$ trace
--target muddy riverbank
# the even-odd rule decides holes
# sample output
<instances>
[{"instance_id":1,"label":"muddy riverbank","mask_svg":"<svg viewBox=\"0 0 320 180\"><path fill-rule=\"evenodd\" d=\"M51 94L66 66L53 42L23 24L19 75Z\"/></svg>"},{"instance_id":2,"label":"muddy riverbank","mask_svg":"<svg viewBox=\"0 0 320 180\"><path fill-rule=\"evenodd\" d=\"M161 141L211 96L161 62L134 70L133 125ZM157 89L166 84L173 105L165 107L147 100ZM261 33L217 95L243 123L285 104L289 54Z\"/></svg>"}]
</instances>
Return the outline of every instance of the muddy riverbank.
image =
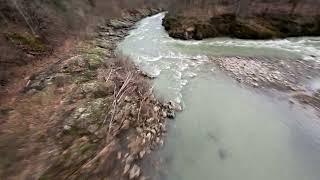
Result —
<instances>
[{"instance_id":1,"label":"muddy riverbank","mask_svg":"<svg viewBox=\"0 0 320 180\"><path fill-rule=\"evenodd\" d=\"M165 118L174 118L174 105L170 103L166 104L157 100L154 96L152 87L147 77L140 72L131 61L116 55L115 50L117 45L128 33L140 19L158 13L160 9L150 9L146 8L122 12L122 18L108 20L98 27L95 38L84 42L80 42L78 46L70 56L59 61L26 78L26 82L19 94L1 105L0 162L0 179L77 179L81 178L90 179L144 179L143 173L140 167L140 161L159 145L163 144L163 136L166 131Z\"/></svg>"}]
</instances>

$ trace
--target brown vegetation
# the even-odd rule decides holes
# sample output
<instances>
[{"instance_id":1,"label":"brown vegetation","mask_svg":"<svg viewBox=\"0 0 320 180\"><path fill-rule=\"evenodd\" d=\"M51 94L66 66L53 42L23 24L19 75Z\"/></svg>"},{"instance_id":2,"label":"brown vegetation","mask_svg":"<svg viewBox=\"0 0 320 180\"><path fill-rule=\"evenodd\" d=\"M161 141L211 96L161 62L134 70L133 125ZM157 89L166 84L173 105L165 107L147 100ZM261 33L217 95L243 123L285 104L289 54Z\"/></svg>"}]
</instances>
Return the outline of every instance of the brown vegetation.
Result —
<instances>
[{"instance_id":1,"label":"brown vegetation","mask_svg":"<svg viewBox=\"0 0 320 180\"><path fill-rule=\"evenodd\" d=\"M157 145L163 143L162 137L165 132L165 117L173 114L172 105L164 105L156 100L146 77L140 73L130 61L115 56L115 50L117 43L125 37L136 21L144 17L159 12L155 9L142 8L141 9L121 11L121 18L113 19L106 19L98 26L96 34L89 40L77 41L77 46L61 56L44 59L47 64L40 62L30 66L30 62L23 66L31 68L21 75L25 77L13 86L6 85L13 88L6 91L1 98L0 113L0 154L0 179L101 179L105 178L114 179L127 179L142 177L142 170L139 165L142 158L148 154ZM21 50L42 50L38 39L29 32L27 36L22 37L16 34L7 34L11 42L18 41ZM66 43L62 49L71 47ZM16 92L5 99L11 92Z\"/></svg>"},{"instance_id":2,"label":"brown vegetation","mask_svg":"<svg viewBox=\"0 0 320 180\"><path fill-rule=\"evenodd\" d=\"M8 82L14 82L26 77L20 77L17 68L36 61L48 59L46 57L50 55L67 42L75 42L79 39L83 39L90 36L99 22L109 18L117 17L121 15L121 10L126 9L150 6L151 4L144 0L56 0L52 1L48 0L35 0L31 1L17 0L0 0L0 72L1 90L2 92ZM61 55L61 51L53 54Z\"/></svg>"}]
</instances>

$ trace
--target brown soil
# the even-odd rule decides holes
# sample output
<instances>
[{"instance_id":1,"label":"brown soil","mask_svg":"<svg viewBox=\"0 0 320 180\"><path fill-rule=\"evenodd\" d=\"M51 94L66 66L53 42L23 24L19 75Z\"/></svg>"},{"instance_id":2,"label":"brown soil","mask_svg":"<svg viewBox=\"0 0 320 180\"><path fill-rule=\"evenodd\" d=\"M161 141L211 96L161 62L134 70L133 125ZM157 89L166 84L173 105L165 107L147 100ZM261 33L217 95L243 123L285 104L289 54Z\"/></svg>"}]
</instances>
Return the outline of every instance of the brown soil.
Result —
<instances>
[{"instance_id":1,"label":"brown soil","mask_svg":"<svg viewBox=\"0 0 320 180\"><path fill-rule=\"evenodd\" d=\"M62 49L54 54L60 54L59 58L54 56L34 62L26 66L17 68L21 79L15 79L5 87L1 95L0 118L0 179L105 179L131 179L144 178L140 165L141 159L159 144L163 144L163 136L166 131L165 122L166 117L173 117L174 106L170 104L165 105L156 99L146 77L140 73L130 61L115 56L114 51L118 42L123 39L136 22L146 16L159 12L153 9L139 9L134 11L123 11L122 18L109 20L99 26L95 39L83 42L68 41ZM61 57L61 53L66 55Z\"/></svg>"}]
</instances>

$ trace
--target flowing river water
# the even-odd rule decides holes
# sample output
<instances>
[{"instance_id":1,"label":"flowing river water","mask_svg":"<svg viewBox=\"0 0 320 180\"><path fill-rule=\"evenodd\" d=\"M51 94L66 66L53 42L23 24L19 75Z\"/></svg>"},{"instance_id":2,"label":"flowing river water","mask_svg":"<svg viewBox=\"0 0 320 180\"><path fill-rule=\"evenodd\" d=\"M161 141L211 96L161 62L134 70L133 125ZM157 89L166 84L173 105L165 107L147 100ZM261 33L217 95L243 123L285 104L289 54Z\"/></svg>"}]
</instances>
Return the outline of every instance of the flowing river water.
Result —
<instances>
[{"instance_id":1,"label":"flowing river water","mask_svg":"<svg viewBox=\"0 0 320 180\"><path fill-rule=\"evenodd\" d=\"M200 41L185 41L175 40L169 37L161 25L164 14L162 13L145 19L138 23L136 29L132 30L130 34L119 46L119 52L132 58L141 70L148 74L156 77L153 82L157 95L167 100L173 100L183 106L183 111L178 113L175 120L171 122L165 145L159 152L166 162L160 173L154 175L154 179L185 180L203 179L236 180L320 180L320 121L316 116L291 105L286 101L256 90L242 86L222 73L214 64L209 62L209 56L235 56L292 57L302 58L307 61L315 61L320 60L320 38L299 38L269 41L253 41L219 38ZM314 82L314 88L319 88L319 82Z\"/></svg>"}]
</instances>

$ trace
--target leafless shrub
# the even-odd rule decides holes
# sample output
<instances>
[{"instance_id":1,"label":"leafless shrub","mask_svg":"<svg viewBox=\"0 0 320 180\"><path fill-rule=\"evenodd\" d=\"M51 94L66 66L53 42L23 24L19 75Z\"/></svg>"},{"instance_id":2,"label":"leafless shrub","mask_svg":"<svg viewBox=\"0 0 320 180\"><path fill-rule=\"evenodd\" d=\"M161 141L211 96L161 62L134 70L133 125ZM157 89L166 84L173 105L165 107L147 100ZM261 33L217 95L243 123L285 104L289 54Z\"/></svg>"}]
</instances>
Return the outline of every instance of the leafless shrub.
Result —
<instances>
[{"instance_id":1,"label":"leafless shrub","mask_svg":"<svg viewBox=\"0 0 320 180\"><path fill-rule=\"evenodd\" d=\"M107 114L104 120L104 124L108 127L107 136L108 141L112 140L113 137L120 133L123 128L128 124L125 123L130 123L130 127L135 128L140 128L142 132L141 137L145 132L144 136L146 136L147 132L154 128L155 126L159 126L159 122L161 121L161 116L160 111L154 111L154 106L161 106L159 102L155 98L153 95L153 87L149 83L145 76L140 73L132 62L127 58L122 57L113 60L107 63L108 67L112 67L111 70L99 73L105 75L104 81L111 81L115 84L114 88L113 101L111 110ZM151 122L150 119L154 119L154 122ZM158 131L161 128L157 127ZM152 142L152 139L149 140Z\"/></svg>"}]
</instances>

